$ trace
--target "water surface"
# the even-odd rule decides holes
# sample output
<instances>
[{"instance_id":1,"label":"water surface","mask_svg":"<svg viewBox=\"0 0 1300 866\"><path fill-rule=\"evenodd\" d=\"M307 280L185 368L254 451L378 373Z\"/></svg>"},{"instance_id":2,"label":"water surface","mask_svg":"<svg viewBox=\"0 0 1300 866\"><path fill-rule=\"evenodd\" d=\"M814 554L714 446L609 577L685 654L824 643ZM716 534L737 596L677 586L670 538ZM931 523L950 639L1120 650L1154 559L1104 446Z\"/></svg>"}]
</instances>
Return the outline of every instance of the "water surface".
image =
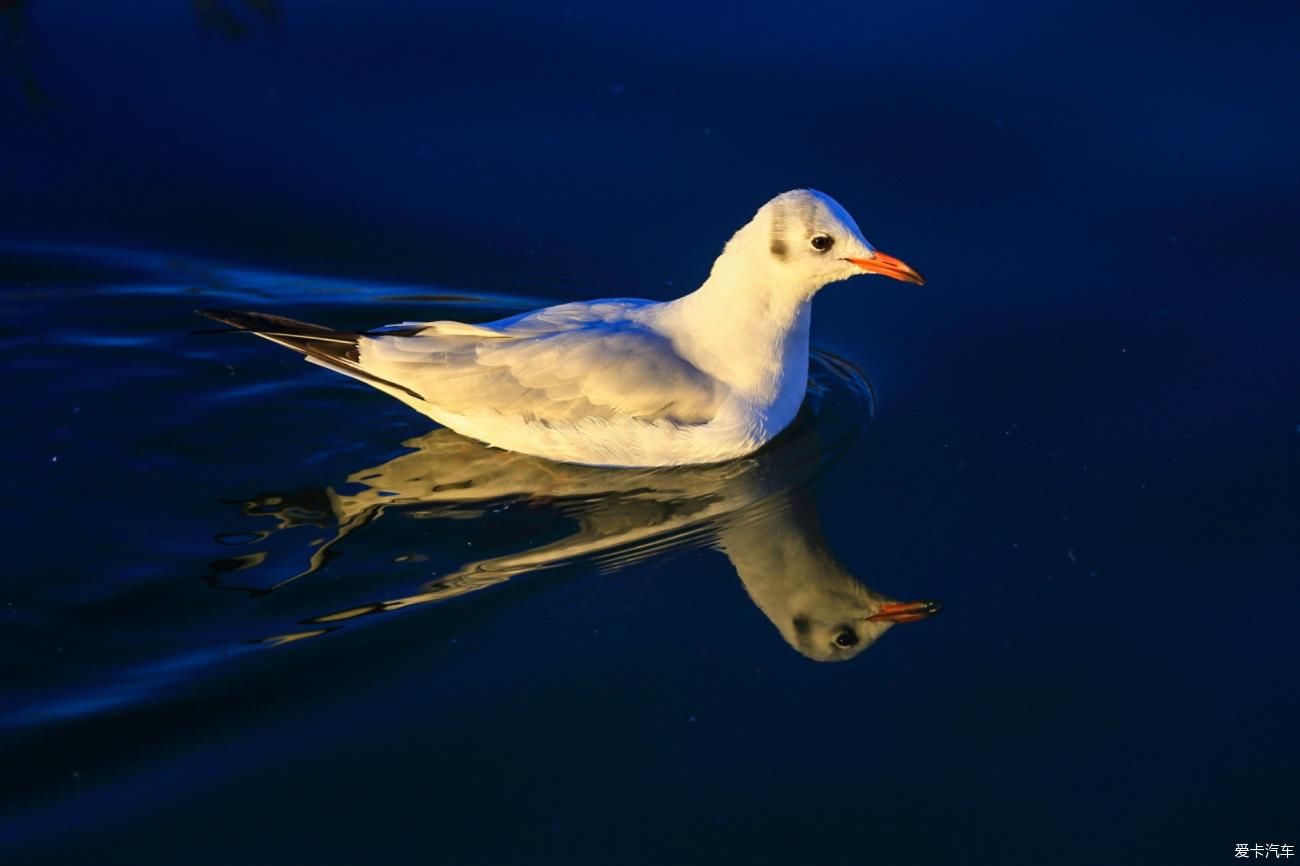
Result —
<instances>
[{"instance_id":1,"label":"water surface","mask_svg":"<svg viewBox=\"0 0 1300 866\"><path fill-rule=\"evenodd\" d=\"M1296 600L1300 563L1296 201L1300 199L1300 121L1293 110L1300 18L1289 4L1133 3L700 4L431 4L281 0L140 3L129 13L85 0L0 2L0 353L6 397L0 456L7 496L0 532L0 856L5 863L679 863L1229 863L1236 843L1300 842ZM194 307L252 308L345 328L444 317L484 320L546 303L621 295L667 300L699 284L724 240L774 193L807 185L835 195L874 243L925 273L925 288L865 277L826 288L814 306L815 392L796 430L749 462L684 472L612 474L517 460L456 439L393 401L253 338L208 334ZM940 615L875 633L868 611L888 599L944 602Z\"/></svg>"},{"instance_id":2,"label":"water surface","mask_svg":"<svg viewBox=\"0 0 1300 866\"><path fill-rule=\"evenodd\" d=\"M433 426L395 401L244 334L213 333L193 307L247 305L329 323L364 325L413 317L492 319L537 299L307 277L104 249L8 247L3 349L29 414L9 431L21 460L11 464L10 573L5 586L4 700L0 723L7 765L5 838L21 850L71 856L104 838L146 839L159 858L240 817L257 851L364 851L343 824L389 827L388 852L408 850L400 829L444 835L466 859L577 851L598 858L649 822L672 822L696 840L767 839L794 852L799 839L765 823L787 813L838 848L858 834L941 820L994 849L1001 834L965 823L966 797L979 790L1025 820L1062 822L1129 809L1183 774L1190 804L1232 804L1234 768L1276 760L1277 714L1249 712L1230 694L1284 662L1248 651L1222 680L1234 631L1213 624L1254 620L1248 647L1275 614L1250 603L1250 585L1206 599L1197 570L1173 549L1118 565L1104 531L1121 500L1085 494L1092 467L1046 453L1038 470L988 458L934 430L882 430L871 385L852 363L818 352L805 411L789 432L752 458L715 466L659 470L607 470L563 465L488 448ZM869 617L892 599L946 600L943 615L897 630ZM1222 741L1216 757L1192 768L1181 746L1227 727L1259 734ZM1082 480L1069 497L1043 499L1039 470ZM1125 769L1087 757L1123 747L1136 755ZM664 838L638 852L652 859L678 850ZM333 816L307 844L301 834L317 813ZM1142 478L1121 499L1150 497Z\"/></svg>"}]
</instances>

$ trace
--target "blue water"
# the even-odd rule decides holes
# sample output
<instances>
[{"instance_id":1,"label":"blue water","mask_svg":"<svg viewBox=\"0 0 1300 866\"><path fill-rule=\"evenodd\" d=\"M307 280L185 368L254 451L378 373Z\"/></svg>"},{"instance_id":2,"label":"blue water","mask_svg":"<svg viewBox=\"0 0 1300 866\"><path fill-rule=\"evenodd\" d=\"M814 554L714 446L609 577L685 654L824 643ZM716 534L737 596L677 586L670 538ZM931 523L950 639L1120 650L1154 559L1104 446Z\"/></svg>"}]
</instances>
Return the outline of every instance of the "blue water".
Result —
<instances>
[{"instance_id":1,"label":"blue water","mask_svg":"<svg viewBox=\"0 0 1300 866\"><path fill-rule=\"evenodd\" d=\"M6 375L0 626L0 860L6 863L358 863L1215 863L1232 861L1235 843L1298 843L1300 352L1297 11L1283 4L659 4L655 6L161 1L124 11L75 0L9 0L0 4L0 356ZM816 300L811 397L792 431L752 459L716 468L626 473L564 467L484 449L437 428L391 399L255 339L212 332L195 307L252 308L350 329L409 319L486 320L550 302L612 295L671 298L698 285L725 239L775 192L812 185L839 198L874 243L925 273L924 288L869 277L831 286ZM939 615L832 643L866 598L942 601Z\"/></svg>"}]
</instances>

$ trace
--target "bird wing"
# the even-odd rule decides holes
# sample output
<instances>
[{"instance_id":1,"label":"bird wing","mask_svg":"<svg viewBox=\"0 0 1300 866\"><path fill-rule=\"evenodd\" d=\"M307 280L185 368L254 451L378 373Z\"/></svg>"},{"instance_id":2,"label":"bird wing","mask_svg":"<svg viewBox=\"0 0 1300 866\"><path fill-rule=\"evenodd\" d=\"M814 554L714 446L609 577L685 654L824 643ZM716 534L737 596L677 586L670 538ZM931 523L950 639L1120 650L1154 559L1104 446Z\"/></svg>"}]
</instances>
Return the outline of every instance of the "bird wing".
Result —
<instances>
[{"instance_id":1,"label":"bird wing","mask_svg":"<svg viewBox=\"0 0 1300 866\"><path fill-rule=\"evenodd\" d=\"M409 391L443 412L470 415L492 412L542 423L572 423L587 419L630 418L650 422L702 424L712 420L726 396L726 387L678 354L669 339L628 315L635 307L624 301L559 306L481 326L446 322L396 325L392 336L373 331L359 340L360 369Z\"/></svg>"}]
</instances>

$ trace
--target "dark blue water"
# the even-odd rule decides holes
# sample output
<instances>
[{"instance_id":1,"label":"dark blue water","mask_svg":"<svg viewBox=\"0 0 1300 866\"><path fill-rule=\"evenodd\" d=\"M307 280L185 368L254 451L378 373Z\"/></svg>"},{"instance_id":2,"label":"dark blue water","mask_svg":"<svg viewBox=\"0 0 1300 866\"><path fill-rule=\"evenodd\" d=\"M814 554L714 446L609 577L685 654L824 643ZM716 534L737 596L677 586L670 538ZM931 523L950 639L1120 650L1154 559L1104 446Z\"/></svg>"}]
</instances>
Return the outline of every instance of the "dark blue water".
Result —
<instances>
[{"instance_id":1,"label":"dark blue water","mask_svg":"<svg viewBox=\"0 0 1300 866\"><path fill-rule=\"evenodd\" d=\"M1235 843L1298 843L1300 561L1299 118L1294 109L1300 15L1286 4L658 4L654 6L160 1L129 10L82 2L8 0L0 7L0 355L6 374L4 564L0 577L0 859L7 863L706 862L1051 863L1232 862ZM249 337L206 334L194 307L254 308L347 328L411 319L485 320L552 301L616 295L670 298L696 286L726 238L774 193L811 185L838 197L874 242L927 275L923 289L870 277L827 288L814 308L814 387L796 428L750 461L686 471L623 473L562 467L484 449L438 429L392 400ZM886 599L943 601L943 613L832 648L834 626Z\"/></svg>"}]
</instances>

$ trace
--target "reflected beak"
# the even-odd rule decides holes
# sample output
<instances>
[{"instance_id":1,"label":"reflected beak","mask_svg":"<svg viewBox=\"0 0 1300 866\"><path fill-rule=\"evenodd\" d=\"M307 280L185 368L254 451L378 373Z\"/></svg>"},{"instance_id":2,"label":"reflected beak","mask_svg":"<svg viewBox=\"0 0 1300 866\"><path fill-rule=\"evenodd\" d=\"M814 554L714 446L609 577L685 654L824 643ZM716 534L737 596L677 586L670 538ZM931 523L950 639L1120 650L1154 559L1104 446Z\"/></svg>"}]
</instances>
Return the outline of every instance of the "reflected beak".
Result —
<instances>
[{"instance_id":1,"label":"reflected beak","mask_svg":"<svg viewBox=\"0 0 1300 866\"><path fill-rule=\"evenodd\" d=\"M884 275L902 281L924 286L924 280L919 273L902 261L879 251L873 251L870 258L845 258L844 260L856 265L865 271Z\"/></svg>"},{"instance_id":2,"label":"reflected beak","mask_svg":"<svg viewBox=\"0 0 1300 866\"><path fill-rule=\"evenodd\" d=\"M916 601L914 602L892 602L883 604L878 612L865 619L869 621L885 621L895 623L902 623L913 622L927 618L939 612L942 607L942 603L937 601Z\"/></svg>"}]
</instances>

